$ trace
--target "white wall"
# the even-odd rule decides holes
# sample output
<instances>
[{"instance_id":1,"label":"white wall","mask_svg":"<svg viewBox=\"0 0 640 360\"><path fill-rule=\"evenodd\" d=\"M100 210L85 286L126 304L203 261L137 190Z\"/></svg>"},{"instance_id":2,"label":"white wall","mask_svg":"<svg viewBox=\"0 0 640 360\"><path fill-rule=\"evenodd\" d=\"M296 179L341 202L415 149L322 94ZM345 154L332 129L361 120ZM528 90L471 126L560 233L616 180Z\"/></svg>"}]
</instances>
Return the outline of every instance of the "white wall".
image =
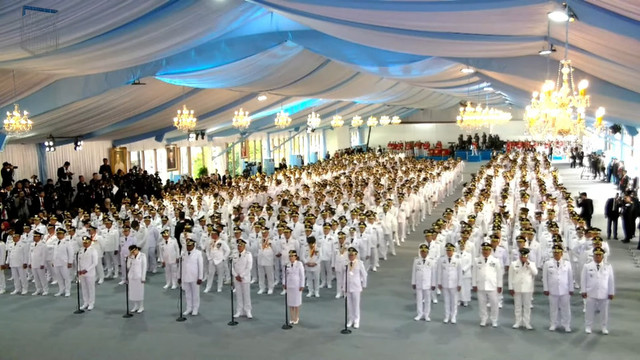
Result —
<instances>
[{"instance_id":1,"label":"white wall","mask_svg":"<svg viewBox=\"0 0 640 360\"><path fill-rule=\"evenodd\" d=\"M350 147L350 139L349 126L344 126L339 128L331 130L330 128L325 131L326 139L326 144L327 150L332 154L337 150L346 148ZM324 155L322 153L321 159Z\"/></svg>"},{"instance_id":2,"label":"white wall","mask_svg":"<svg viewBox=\"0 0 640 360\"><path fill-rule=\"evenodd\" d=\"M6 161L19 168L14 173L14 178L16 181L24 179L29 179L33 175L39 176L37 154L36 149L39 144L7 144L3 152L0 152L0 165Z\"/></svg>"},{"instance_id":3,"label":"white wall","mask_svg":"<svg viewBox=\"0 0 640 360\"><path fill-rule=\"evenodd\" d=\"M523 121L512 121L507 124L494 129L491 132L486 129L482 129L469 133L465 133L454 123L424 124L402 124L394 126L376 127L372 129L369 144L370 147L376 147L380 144L383 148L391 141L428 141L434 144L438 141L441 141L445 147L448 142L457 142L458 137L461 133L465 135L477 133L481 136L484 131L488 134L498 134L502 140L517 140L526 138L525 131L525 127ZM368 129L365 129L363 142L366 143L368 133Z\"/></svg>"},{"instance_id":4,"label":"white wall","mask_svg":"<svg viewBox=\"0 0 640 360\"><path fill-rule=\"evenodd\" d=\"M84 175L87 182L91 179L93 173L98 172L99 168L102 163L103 158L109 159L109 150L111 147L111 141L85 141L81 151L75 151L73 144L66 145L57 147L55 152L46 153L47 171L47 176L57 182L57 169L63 165L66 160L71 163L69 170L74 173L73 181L74 187L80 175Z\"/></svg>"}]
</instances>

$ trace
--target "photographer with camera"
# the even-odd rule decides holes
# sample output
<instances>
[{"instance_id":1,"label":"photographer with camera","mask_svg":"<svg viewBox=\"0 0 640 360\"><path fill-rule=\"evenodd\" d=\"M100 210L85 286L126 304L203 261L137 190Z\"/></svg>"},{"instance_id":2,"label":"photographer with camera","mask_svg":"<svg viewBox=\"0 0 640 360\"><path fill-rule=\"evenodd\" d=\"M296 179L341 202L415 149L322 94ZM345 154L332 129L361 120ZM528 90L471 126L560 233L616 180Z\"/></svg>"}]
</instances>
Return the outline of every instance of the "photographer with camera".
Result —
<instances>
[{"instance_id":1,"label":"photographer with camera","mask_svg":"<svg viewBox=\"0 0 640 360\"><path fill-rule=\"evenodd\" d=\"M69 169L70 165L70 161L65 161L63 167L58 168L57 172L58 180L58 184L60 187L60 194L62 198L64 210L69 208L73 191L72 182L71 184L73 173Z\"/></svg>"},{"instance_id":2,"label":"photographer with camera","mask_svg":"<svg viewBox=\"0 0 640 360\"><path fill-rule=\"evenodd\" d=\"M18 168L12 165L12 164L8 162L4 162L3 165L1 172L2 182L2 188L5 188L10 185L13 185L14 181L13 179L14 175L14 170Z\"/></svg>"}]
</instances>

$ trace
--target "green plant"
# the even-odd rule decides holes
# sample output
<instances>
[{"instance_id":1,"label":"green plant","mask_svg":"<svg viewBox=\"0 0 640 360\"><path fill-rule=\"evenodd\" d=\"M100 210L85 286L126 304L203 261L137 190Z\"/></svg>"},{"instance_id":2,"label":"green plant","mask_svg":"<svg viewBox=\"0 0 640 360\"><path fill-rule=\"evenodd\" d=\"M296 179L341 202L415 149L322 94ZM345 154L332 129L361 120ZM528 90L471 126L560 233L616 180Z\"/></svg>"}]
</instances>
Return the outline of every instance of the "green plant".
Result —
<instances>
[{"instance_id":1,"label":"green plant","mask_svg":"<svg viewBox=\"0 0 640 360\"><path fill-rule=\"evenodd\" d=\"M206 166L203 166L199 168L196 175L196 178L201 178L199 177L207 176L209 174L208 169Z\"/></svg>"}]
</instances>

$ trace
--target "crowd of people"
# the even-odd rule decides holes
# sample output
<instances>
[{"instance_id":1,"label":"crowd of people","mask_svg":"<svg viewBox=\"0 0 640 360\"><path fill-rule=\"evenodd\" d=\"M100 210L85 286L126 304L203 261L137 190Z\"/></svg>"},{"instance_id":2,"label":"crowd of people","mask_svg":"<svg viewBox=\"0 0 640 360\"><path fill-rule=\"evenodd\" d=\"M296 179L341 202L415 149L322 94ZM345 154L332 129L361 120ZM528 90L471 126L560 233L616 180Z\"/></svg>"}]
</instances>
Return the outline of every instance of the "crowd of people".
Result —
<instances>
[{"instance_id":1,"label":"crowd of people","mask_svg":"<svg viewBox=\"0 0 640 360\"><path fill-rule=\"evenodd\" d=\"M321 289L335 287L335 298L348 298L348 326L360 327L360 295L370 274L381 270L385 261L447 195L451 195L462 180L463 162L452 159L440 162L407 158L401 155L364 153L338 156L311 166L284 168L272 176L258 175L223 183L216 175L162 186L156 177L136 170L126 174L95 174L105 186L118 187L103 198L88 197L88 206L78 202L79 189L69 210L37 208L23 220L18 213L1 227L4 241L0 243L0 264L10 269L14 287L12 294L28 294L31 281L36 285L34 295L49 295L49 285L58 284L57 296L70 296L72 279L77 279L82 287L83 309L92 310L96 305L95 286L109 278L120 279L119 285L128 285L132 311L143 312L146 274L164 268L166 292L181 286L187 299L184 314L198 315L201 292L221 291L226 284L233 286L237 303L235 317L253 318L251 284L257 284L257 295L271 295L278 291L287 296L291 324L298 324L304 289L307 297L320 297ZM417 319L430 321L431 304L443 297L446 323L457 323L458 306L470 306L472 292L476 292L481 326L497 326L505 289L514 297L515 327L531 328L532 297L536 282L541 281L550 306L550 330L571 331L570 297L578 288L584 300L585 331L591 334L595 312L600 312L602 333L608 334L608 302L614 297L614 279L611 265L607 263L608 245L590 223L593 207L585 193L575 202L545 155L533 152L512 152L494 158L465 184L462 197L424 232L425 241L418 246L418 256L413 260L411 284L416 293ZM32 197L30 188L39 189L37 184L23 183L17 193ZM0 271L0 294L5 292L4 271ZM10 184L5 189L13 197L16 193ZM65 186L58 184L52 190L54 195Z\"/></svg>"}]
</instances>

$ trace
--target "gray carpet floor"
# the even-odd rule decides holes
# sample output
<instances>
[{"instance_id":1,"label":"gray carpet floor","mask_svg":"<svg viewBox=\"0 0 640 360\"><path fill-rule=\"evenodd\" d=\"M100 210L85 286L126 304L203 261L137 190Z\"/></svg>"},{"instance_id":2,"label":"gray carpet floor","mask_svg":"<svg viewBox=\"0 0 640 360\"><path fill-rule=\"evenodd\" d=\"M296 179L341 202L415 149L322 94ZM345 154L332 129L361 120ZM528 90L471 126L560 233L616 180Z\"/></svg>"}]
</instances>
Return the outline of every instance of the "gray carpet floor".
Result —
<instances>
[{"instance_id":1,"label":"gray carpet floor","mask_svg":"<svg viewBox=\"0 0 640 360\"><path fill-rule=\"evenodd\" d=\"M228 359L260 358L265 359L386 359L400 357L407 359L436 359L442 357L460 359L541 359L560 358L564 359L635 358L632 342L638 335L638 322L640 318L638 284L640 269L635 267L625 245L617 241L610 241L612 252L610 259L616 275L617 298L611 303L609 335L583 333L582 301L577 295L572 298L573 333L548 332L548 303L538 286L532 314L533 331L510 329L513 322L513 302L507 293L498 328L480 328L476 301L467 308L460 308L457 325L443 324L443 306L441 302L432 306L431 322L415 322L415 298L410 286L410 271L413 257L417 255L417 245L422 239L422 229L433 222L457 196L458 190L455 195L447 198L389 260L383 263L379 272L370 274L369 286L362 294L362 326L348 335L339 334L343 323L344 301L334 299L334 290L322 289L320 298L303 299L300 324L287 332L280 328L284 321L284 299L278 295L256 295L257 287L252 286L253 320L240 319L237 327L226 326L230 316L229 288L225 286L223 294L201 294L200 315L183 322L175 322L178 312L178 292L163 290L164 275L160 273L149 277L146 289L145 313L126 319L121 318L125 311L124 289L112 279L97 287L96 309L82 315L75 315L75 289L71 298L65 298L0 295L0 360L25 359L179 359L187 357L193 359L215 358ZM594 202L596 210L594 225L605 228L602 212L606 198L615 193L614 185L578 179L580 171L560 163L561 175L571 192L587 191ZM478 169L479 164L467 164L466 175Z\"/></svg>"}]
</instances>

